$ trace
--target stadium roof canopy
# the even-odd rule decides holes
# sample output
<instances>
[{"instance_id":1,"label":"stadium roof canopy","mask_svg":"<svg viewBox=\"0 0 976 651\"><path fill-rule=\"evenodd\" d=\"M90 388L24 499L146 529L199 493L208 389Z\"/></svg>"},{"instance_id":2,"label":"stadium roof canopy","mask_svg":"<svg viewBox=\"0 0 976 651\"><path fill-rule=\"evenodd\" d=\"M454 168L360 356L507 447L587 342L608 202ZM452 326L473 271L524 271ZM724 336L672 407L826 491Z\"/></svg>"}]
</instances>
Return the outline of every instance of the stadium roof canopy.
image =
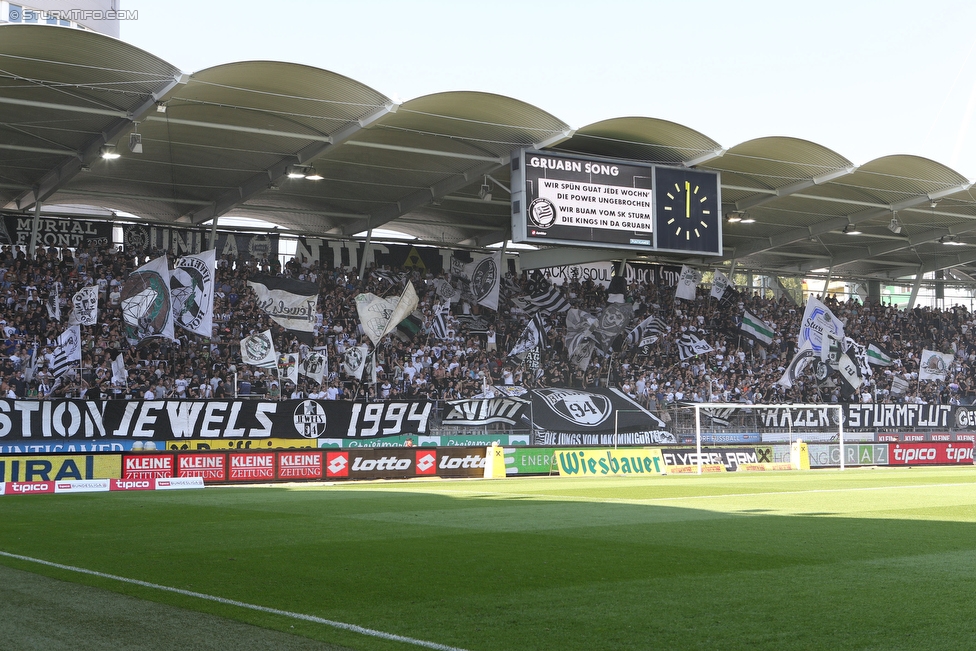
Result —
<instances>
[{"instance_id":1,"label":"stadium roof canopy","mask_svg":"<svg viewBox=\"0 0 976 651\"><path fill-rule=\"evenodd\" d=\"M829 268L835 277L890 280L949 268L954 278L967 282L976 274L976 199L967 178L939 163L908 154L883 157L857 167L837 151L791 137L758 138L727 148L691 128L646 116L610 118L575 130L553 115L513 98L477 92L443 92L399 103L355 81L329 71L294 64L262 61L225 64L188 75L166 62L124 42L90 32L43 26L0 25L0 209L31 214L35 205L79 205L134 214L149 221L200 225L226 215L259 218L298 232L342 238L383 226L440 245L481 247L510 238L509 161L513 150L528 147L721 171L723 213L748 220L724 225L724 260L735 260L737 267L793 277ZM563 249L522 254L527 266L609 258L614 251ZM648 259L713 266L719 259L668 254ZM116 145L121 158L105 161L100 155L103 145ZM142 153L131 153L127 144L136 131L142 138ZM493 198L485 202L478 193L484 183L491 185ZM615 256L639 257L636 252L620 251ZM313 168L322 180L307 180Z\"/></svg>"}]
</instances>

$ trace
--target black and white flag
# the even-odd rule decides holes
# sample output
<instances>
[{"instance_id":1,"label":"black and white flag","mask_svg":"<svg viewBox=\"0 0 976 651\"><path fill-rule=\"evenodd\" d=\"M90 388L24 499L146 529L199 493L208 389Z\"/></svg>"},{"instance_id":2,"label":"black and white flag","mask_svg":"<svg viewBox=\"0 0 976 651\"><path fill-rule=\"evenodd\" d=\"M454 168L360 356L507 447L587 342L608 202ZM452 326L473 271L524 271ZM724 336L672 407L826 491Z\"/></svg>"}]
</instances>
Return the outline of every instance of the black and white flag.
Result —
<instances>
[{"instance_id":1,"label":"black and white flag","mask_svg":"<svg viewBox=\"0 0 976 651\"><path fill-rule=\"evenodd\" d=\"M51 364L51 371L55 378L60 377L70 368L76 363L81 363L81 335L80 326L75 325L68 328L58 337Z\"/></svg>"},{"instance_id":2,"label":"black and white flag","mask_svg":"<svg viewBox=\"0 0 976 651\"><path fill-rule=\"evenodd\" d=\"M588 368L594 354L597 350L597 344L595 330L599 321L591 314L573 307L567 313L565 322L566 326L566 335L565 339L567 351L571 364L577 368L584 371Z\"/></svg>"},{"instance_id":3,"label":"black and white flag","mask_svg":"<svg viewBox=\"0 0 976 651\"><path fill-rule=\"evenodd\" d=\"M664 321L655 315L651 315L642 321L628 334L626 342L629 346L641 346L653 343L662 335L671 330Z\"/></svg>"},{"instance_id":4,"label":"black and white flag","mask_svg":"<svg viewBox=\"0 0 976 651\"><path fill-rule=\"evenodd\" d=\"M56 292L52 291L48 296L46 303L46 307L48 315L51 320L60 322L61 318L60 295Z\"/></svg>"},{"instance_id":5,"label":"black and white flag","mask_svg":"<svg viewBox=\"0 0 976 651\"><path fill-rule=\"evenodd\" d=\"M568 310L571 307L569 301L564 297L559 288L554 286L540 273L536 271L537 277L534 274L531 284L531 291L527 299L533 308L545 312L560 312Z\"/></svg>"},{"instance_id":6,"label":"black and white flag","mask_svg":"<svg viewBox=\"0 0 976 651\"><path fill-rule=\"evenodd\" d=\"M692 334L686 333L681 336L678 341L679 355L682 361L699 355L714 351L713 347L703 340Z\"/></svg>"},{"instance_id":7,"label":"black and white flag","mask_svg":"<svg viewBox=\"0 0 976 651\"><path fill-rule=\"evenodd\" d=\"M256 275L246 282L254 291L257 297L256 305L281 326L299 335L300 339L310 342L315 328L318 297L318 284L263 275Z\"/></svg>"},{"instance_id":8,"label":"black and white flag","mask_svg":"<svg viewBox=\"0 0 976 651\"><path fill-rule=\"evenodd\" d=\"M518 357L535 348L545 349L547 346L547 337L544 323L540 315L536 314L527 324L521 335L510 352L508 357Z\"/></svg>"},{"instance_id":9,"label":"black and white flag","mask_svg":"<svg viewBox=\"0 0 976 651\"><path fill-rule=\"evenodd\" d=\"M714 427L729 427L731 423L731 418L734 412L734 408L705 408L700 411L711 423Z\"/></svg>"},{"instance_id":10,"label":"black and white flag","mask_svg":"<svg viewBox=\"0 0 976 651\"><path fill-rule=\"evenodd\" d=\"M723 272L716 270L714 273L713 282L710 294L711 298L721 299L726 291L730 286L730 280Z\"/></svg>"},{"instance_id":11,"label":"black and white flag","mask_svg":"<svg viewBox=\"0 0 976 651\"><path fill-rule=\"evenodd\" d=\"M72 310L69 320L70 325L78 324L88 326L92 326L97 323L98 307L98 287L94 284L81 289L73 295L71 300Z\"/></svg>"},{"instance_id":12,"label":"black and white flag","mask_svg":"<svg viewBox=\"0 0 976 651\"><path fill-rule=\"evenodd\" d=\"M367 364L367 359L369 355L367 346L365 344L358 346L349 348L345 354L342 367L345 374L358 380L362 379L364 370Z\"/></svg>"},{"instance_id":13,"label":"black and white flag","mask_svg":"<svg viewBox=\"0 0 976 651\"><path fill-rule=\"evenodd\" d=\"M603 341L607 344L626 329L632 319L634 308L633 303L608 303L600 315L598 321L596 329Z\"/></svg>"},{"instance_id":14,"label":"black and white flag","mask_svg":"<svg viewBox=\"0 0 976 651\"><path fill-rule=\"evenodd\" d=\"M320 352L310 351L301 361L299 365L299 373L308 377L315 383L319 384L322 382L328 361L326 355Z\"/></svg>"},{"instance_id":15,"label":"black and white flag","mask_svg":"<svg viewBox=\"0 0 976 651\"><path fill-rule=\"evenodd\" d=\"M240 348L242 360L244 363L264 368L275 368L277 361L277 354L274 346L272 334L270 330L250 335L240 341Z\"/></svg>"},{"instance_id":16,"label":"black and white flag","mask_svg":"<svg viewBox=\"0 0 976 651\"><path fill-rule=\"evenodd\" d=\"M702 276L701 272L686 265L683 265L680 274L676 287L675 298L692 301L696 298L697 285L701 282Z\"/></svg>"},{"instance_id":17,"label":"black and white flag","mask_svg":"<svg viewBox=\"0 0 976 651\"><path fill-rule=\"evenodd\" d=\"M278 375L280 379L288 380L297 386L299 377L299 365L298 361L299 355L296 353L282 353L278 355L277 363Z\"/></svg>"},{"instance_id":18,"label":"black and white flag","mask_svg":"<svg viewBox=\"0 0 976 651\"><path fill-rule=\"evenodd\" d=\"M445 315L448 311L446 306L439 304L434 306L432 323L431 324L431 333L434 338L443 340L448 338L448 329Z\"/></svg>"},{"instance_id":19,"label":"black and white flag","mask_svg":"<svg viewBox=\"0 0 976 651\"><path fill-rule=\"evenodd\" d=\"M475 263L468 270L471 290L477 303L492 310L498 311L499 294L501 283L501 252L496 253L482 258Z\"/></svg>"},{"instance_id":20,"label":"black and white flag","mask_svg":"<svg viewBox=\"0 0 976 651\"><path fill-rule=\"evenodd\" d=\"M175 324L195 334L208 338L213 335L213 319L216 267L216 250L209 250L196 255L185 255L177 260L170 276L170 285L173 302Z\"/></svg>"}]
</instances>

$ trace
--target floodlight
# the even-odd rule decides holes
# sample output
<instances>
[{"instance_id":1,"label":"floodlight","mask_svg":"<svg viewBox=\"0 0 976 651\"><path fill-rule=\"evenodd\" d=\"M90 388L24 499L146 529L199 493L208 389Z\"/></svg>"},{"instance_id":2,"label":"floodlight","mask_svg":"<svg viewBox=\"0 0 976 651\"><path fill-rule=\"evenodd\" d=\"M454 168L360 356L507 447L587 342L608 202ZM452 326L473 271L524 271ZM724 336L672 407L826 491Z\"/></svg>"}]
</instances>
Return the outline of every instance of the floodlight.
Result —
<instances>
[{"instance_id":1,"label":"floodlight","mask_svg":"<svg viewBox=\"0 0 976 651\"><path fill-rule=\"evenodd\" d=\"M103 159L110 160L118 159L121 155L117 151L115 145L109 144L104 144L100 149L100 154Z\"/></svg>"}]
</instances>

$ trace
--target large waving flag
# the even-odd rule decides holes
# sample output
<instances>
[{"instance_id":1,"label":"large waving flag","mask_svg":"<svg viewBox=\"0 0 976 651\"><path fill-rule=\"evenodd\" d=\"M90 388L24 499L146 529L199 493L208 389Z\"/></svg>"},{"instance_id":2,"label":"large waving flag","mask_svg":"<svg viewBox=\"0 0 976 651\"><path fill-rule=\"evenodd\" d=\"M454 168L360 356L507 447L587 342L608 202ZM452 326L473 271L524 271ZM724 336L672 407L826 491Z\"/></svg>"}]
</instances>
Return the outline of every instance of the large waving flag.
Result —
<instances>
[{"instance_id":1,"label":"large waving flag","mask_svg":"<svg viewBox=\"0 0 976 651\"><path fill-rule=\"evenodd\" d=\"M798 348L802 347L805 342L809 342L814 352L826 356L826 348L822 347L826 336L831 336L844 341L844 324L819 300L811 296L807 302L798 336Z\"/></svg>"},{"instance_id":2,"label":"large waving flag","mask_svg":"<svg viewBox=\"0 0 976 651\"><path fill-rule=\"evenodd\" d=\"M775 333L771 327L761 319L747 310L745 310L742 317L741 330L750 337L765 344L771 344Z\"/></svg>"},{"instance_id":3,"label":"large waving flag","mask_svg":"<svg viewBox=\"0 0 976 651\"><path fill-rule=\"evenodd\" d=\"M559 288L552 285L540 272L536 271L537 277L534 276L531 283L530 294L527 298L528 303L534 308L546 312L559 312L568 310L571 306L569 302L562 294Z\"/></svg>"},{"instance_id":4,"label":"large waving flag","mask_svg":"<svg viewBox=\"0 0 976 651\"><path fill-rule=\"evenodd\" d=\"M626 342L629 346L642 346L656 342L659 337L670 330L669 326L661 319L655 315L651 315L646 318L637 325L628 335Z\"/></svg>"},{"instance_id":5,"label":"large waving flag","mask_svg":"<svg viewBox=\"0 0 976 651\"><path fill-rule=\"evenodd\" d=\"M627 327L630 323L633 315L634 307L633 303L608 303L598 318L596 328L596 332L602 337L603 341L608 344L618 335L624 332Z\"/></svg>"},{"instance_id":6,"label":"large waving flag","mask_svg":"<svg viewBox=\"0 0 976 651\"><path fill-rule=\"evenodd\" d=\"M593 355L597 349L596 335L594 330L598 323L597 319L588 313L572 307L567 313L565 322L566 328L566 345L571 365L584 371L588 368Z\"/></svg>"},{"instance_id":7,"label":"large waving flag","mask_svg":"<svg viewBox=\"0 0 976 651\"><path fill-rule=\"evenodd\" d=\"M895 359L891 355L886 349L876 342L870 342L867 347L867 361L871 364L883 366L891 366L895 363Z\"/></svg>"},{"instance_id":8,"label":"large waving flag","mask_svg":"<svg viewBox=\"0 0 976 651\"><path fill-rule=\"evenodd\" d=\"M782 377L775 384L783 386L790 389L802 375L809 364L814 361L819 355L814 352L809 341L805 341L799 348L787 367Z\"/></svg>"},{"instance_id":9,"label":"large waving flag","mask_svg":"<svg viewBox=\"0 0 976 651\"><path fill-rule=\"evenodd\" d=\"M413 285L412 282L408 281L393 310L390 318L382 333L383 336L392 333L402 321L415 311L419 303L419 298Z\"/></svg>"},{"instance_id":10,"label":"large waving flag","mask_svg":"<svg viewBox=\"0 0 976 651\"><path fill-rule=\"evenodd\" d=\"M714 348L709 344L695 335L688 333L681 335L678 341L678 346L680 359L683 361L692 357L714 351Z\"/></svg>"},{"instance_id":11,"label":"large waving flag","mask_svg":"<svg viewBox=\"0 0 976 651\"><path fill-rule=\"evenodd\" d=\"M263 275L254 275L247 281L257 296L257 306L266 313L277 323L286 329L299 335L299 338L307 343L311 341L315 326L318 297L318 286L312 283Z\"/></svg>"},{"instance_id":12,"label":"large waving flag","mask_svg":"<svg viewBox=\"0 0 976 651\"><path fill-rule=\"evenodd\" d=\"M547 345L547 340L545 326L540 315L536 314L528 323L513 348L509 353L509 357L518 357L537 347L542 351Z\"/></svg>"},{"instance_id":13,"label":"large waving flag","mask_svg":"<svg viewBox=\"0 0 976 651\"><path fill-rule=\"evenodd\" d=\"M401 296L381 298L371 293L360 294L356 296L356 308L364 331L375 347L381 338L392 331L415 310L419 302L418 297L412 283L408 281Z\"/></svg>"},{"instance_id":14,"label":"large waving flag","mask_svg":"<svg viewBox=\"0 0 976 651\"><path fill-rule=\"evenodd\" d=\"M399 297L380 297L370 293L361 293L355 297L357 312L364 332L373 344L377 345L391 319L394 309L399 301Z\"/></svg>"},{"instance_id":15,"label":"large waving flag","mask_svg":"<svg viewBox=\"0 0 976 651\"><path fill-rule=\"evenodd\" d=\"M175 340L174 323L174 313L171 295L167 257L163 255L138 268L129 275L121 289L121 308L125 335L130 344L135 345L150 337L163 337Z\"/></svg>"},{"instance_id":16,"label":"large waving flag","mask_svg":"<svg viewBox=\"0 0 976 651\"><path fill-rule=\"evenodd\" d=\"M953 354L943 353L931 350L924 349L919 364L919 381L931 380L946 381L953 362Z\"/></svg>"},{"instance_id":17,"label":"large waving flag","mask_svg":"<svg viewBox=\"0 0 976 651\"><path fill-rule=\"evenodd\" d=\"M174 319L176 324L189 331L208 338L213 335L213 315L215 288L216 256L215 249L195 255L187 255L178 259L171 273L170 284L174 307Z\"/></svg>"}]
</instances>

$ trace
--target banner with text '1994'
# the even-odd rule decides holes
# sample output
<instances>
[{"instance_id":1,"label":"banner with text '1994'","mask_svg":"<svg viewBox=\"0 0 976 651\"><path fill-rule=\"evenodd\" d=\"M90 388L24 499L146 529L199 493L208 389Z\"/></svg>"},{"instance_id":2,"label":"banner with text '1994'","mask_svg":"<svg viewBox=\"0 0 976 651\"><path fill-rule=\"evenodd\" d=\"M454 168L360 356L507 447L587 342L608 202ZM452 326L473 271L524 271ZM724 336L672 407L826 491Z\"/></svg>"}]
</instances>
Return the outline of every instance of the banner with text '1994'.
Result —
<instances>
[{"instance_id":1,"label":"banner with text '1994'","mask_svg":"<svg viewBox=\"0 0 976 651\"><path fill-rule=\"evenodd\" d=\"M346 438L368 438L403 435L418 435L427 433L432 403L425 401L391 401L367 404L343 401L293 400L282 401L224 400L85 401L78 400L34 401L30 400L0 400L0 444L35 443L76 439L96 441L128 440L159 441L202 440L206 441L237 440Z\"/></svg>"}]
</instances>

